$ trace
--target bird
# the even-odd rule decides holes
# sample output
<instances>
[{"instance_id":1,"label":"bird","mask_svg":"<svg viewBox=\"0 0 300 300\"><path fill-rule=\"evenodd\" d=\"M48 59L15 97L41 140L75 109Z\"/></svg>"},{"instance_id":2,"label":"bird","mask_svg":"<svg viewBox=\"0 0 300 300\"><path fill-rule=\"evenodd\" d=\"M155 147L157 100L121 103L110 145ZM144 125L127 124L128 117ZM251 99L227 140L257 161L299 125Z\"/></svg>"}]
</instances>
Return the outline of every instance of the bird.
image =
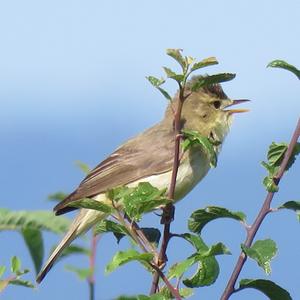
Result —
<instances>
[{"instance_id":1,"label":"bird","mask_svg":"<svg viewBox=\"0 0 300 300\"><path fill-rule=\"evenodd\" d=\"M72 207L72 202L84 198L91 198L109 205L109 200L106 196L106 191L119 186L135 187L141 182L148 182L155 187L161 189L169 189L173 165L175 140L174 135L174 110L179 100L178 91L167 106L163 119L150 128L125 142L92 170L87 175L72 193L54 207L55 215L61 215L78 208ZM234 109L230 107L250 100L245 99L233 100L228 97L219 83L209 85L196 91L192 91L192 83L198 80L200 76L196 76L187 82L185 92L189 95L183 104L180 123L183 130L193 130L210 139L213 143L216 154L220 152L224 140L230 129L234 114L249 111L246 109ZM182 156L178 170L174 199L175 202L183 198L206 175L211 167L209 155L199 144L187 150ZM44 278L64 249L76 238L87 231L98 222L108 217L106 213L89 209L81 208L64 237L53 252L37 276L36 280L39 284Z\"/></svg>"}]
</instances>

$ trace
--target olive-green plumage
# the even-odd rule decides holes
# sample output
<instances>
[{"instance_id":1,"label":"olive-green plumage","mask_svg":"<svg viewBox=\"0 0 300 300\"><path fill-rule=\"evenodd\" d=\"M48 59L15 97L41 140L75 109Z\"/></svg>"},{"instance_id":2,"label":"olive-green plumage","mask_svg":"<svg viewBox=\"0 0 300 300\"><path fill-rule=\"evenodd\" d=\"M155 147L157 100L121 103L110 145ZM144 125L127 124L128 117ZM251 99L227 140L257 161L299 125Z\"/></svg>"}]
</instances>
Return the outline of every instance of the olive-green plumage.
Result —
<instances>
[{"instance_id":1,"label":"olive-green plumage","mask_svg":"<svg viewBox=\"0 0 300 300\"><path fill-rule=\"evenodd\" d=\"M170 184L174 153L173 109L178 101L178 94L167 108L163 119L158 123L144 132L129 140L119 147L107 158L94 168L80 184L76 190L54 208L55 213L59 215L72 210L72 201L87 197L93 198L99 201L106 202L105 192L109 189L119 186L136 186L139 182L146 181L159 188L168 188ZM224 93L220 85L214 85L196 92L192 92L187 88L186 93L190 94L183 106L181 118L182 129L196 130L202 135L217 141L219 145L215 147L216 152L219 152L223 141L229 130L234 112L241 112L245 110L226 110L225 108L234 104L242 102L245 100L231 100ZM183 156L178 171L175 193L176 200L180 199L192 189L207 173L210 167L209 157L200 146L190 148ZM106 214L92 210L81 209L63 240L53 252L37 278L37 283L42 280L64 248L70 244L78 235L86 231L97 222L107 217Z\"/></svg>"}]
</instances>

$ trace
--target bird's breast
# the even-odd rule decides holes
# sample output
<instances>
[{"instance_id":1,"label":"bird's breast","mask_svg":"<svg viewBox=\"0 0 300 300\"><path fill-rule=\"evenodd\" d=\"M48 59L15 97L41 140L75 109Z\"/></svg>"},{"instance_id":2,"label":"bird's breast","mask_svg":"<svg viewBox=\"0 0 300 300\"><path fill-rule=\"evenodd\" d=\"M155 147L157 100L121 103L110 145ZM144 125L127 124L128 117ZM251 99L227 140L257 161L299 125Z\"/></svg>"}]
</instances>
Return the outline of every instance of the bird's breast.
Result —
<instances>
[{"instance_id":1,"label":"bird's breast","mask_svg":"<svg viewBox=\"0 0 300 300\"><path fill-rule=\"evenodd\" d=\"M209 160L207 154L202 152L199 148L195 148L190 150L185 153L178 169L176 184L175 193L175 201L179 200L191 191L194 187L207 173L210 168ZM148 182L159 189L169 188L171 182L172 170L159 174L150 176L139 180L132 183L127 186L133 187L142 182Z\"/></svg>"}]
</instances>

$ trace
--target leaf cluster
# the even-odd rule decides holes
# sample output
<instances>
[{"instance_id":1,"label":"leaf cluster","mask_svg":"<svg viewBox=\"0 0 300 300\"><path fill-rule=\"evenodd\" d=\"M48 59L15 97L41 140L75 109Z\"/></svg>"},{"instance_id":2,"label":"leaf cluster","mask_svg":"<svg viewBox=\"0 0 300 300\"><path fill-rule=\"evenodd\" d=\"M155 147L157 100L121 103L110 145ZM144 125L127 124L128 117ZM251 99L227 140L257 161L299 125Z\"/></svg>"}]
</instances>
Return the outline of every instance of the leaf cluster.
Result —
<instances>
[{"instance_id":1,"label":"leaf cluster","mask_svg":"<svg viewBox=\"0 0 300 300\"><path fill-rule=\"evenodd\" d=\"M13 211L6 209L0 209L0 231L5 231L10 230L17 231L21 234L32 258L35 268L37 274L41 267L44 255L44 246L42 234L42 231L49 231L58 234L64 233L68 228L70 224L69 220L63 217L55 217L52 212L44 211Z\"/></svg>"},{"instance_id":2,"label":"leaf cluster","mask_svg":"<svg viewBox=\"0 0 300 300\"><path fill-rule=\"evenodd\" d=\"M5 266L0 266L0 293L9 285L17 285L26 287L30 288L34 288L35 286L30 281L22 279L23 275L27 274L30 271L27 269L21 269L21 261L18 257L14 256L11 258L10 269L11 273L10 276L6 277L7 278L2 279L3 275L5 274L6 268Z\"/></svg>"},{"instance_id":3,"label":"leaf cluster","mask_svg":"<svg viewBox=\"0 0 300 300\"><path fill-rule=\"evenodd\" d=\"M204 59L200 61L196 61L196 59L190 56L182 56L182 49L167 49L165 53L171 57L179 64L181 71L178 73L167 67L163 67L163 69L167 78L176 81L180 89L181 90L185 90L187 81L192 73L203 68L214 65L218 64L217 58L213 57L209 57ZM235 78L235 74L231 73L219 73L219 74L200 76L197 79L193 80L192 84L189 88L192 92L196 92L205 87L219 83L231 80ZM162 94L168 101L172 101L172 97L170 95L166 90L161 87L167 80L163 78L159 78L152 76L146 77L151 84L162 93Z\"/></svg>"},{"instance_id":4,"label":"leaf cluster","mask_svg":"<svg viewBox=\"0 0 300 300\"><path fill-rule=\"evenodd\" d=\"M268 192L277 192L279 188L276 181L276 175L278 174L280 167L285 155L288 148L288 143L277 143L273 142L269 147L267 155L267 162L264 161L261 163L263 167L265 167L269 174L264 178L263 182ZM300 152L300 143L297 143L295 147L291 156L290 157L287 165L285 171L288 171L295 161L296 157Z\"/></svg>"}]
</instances>

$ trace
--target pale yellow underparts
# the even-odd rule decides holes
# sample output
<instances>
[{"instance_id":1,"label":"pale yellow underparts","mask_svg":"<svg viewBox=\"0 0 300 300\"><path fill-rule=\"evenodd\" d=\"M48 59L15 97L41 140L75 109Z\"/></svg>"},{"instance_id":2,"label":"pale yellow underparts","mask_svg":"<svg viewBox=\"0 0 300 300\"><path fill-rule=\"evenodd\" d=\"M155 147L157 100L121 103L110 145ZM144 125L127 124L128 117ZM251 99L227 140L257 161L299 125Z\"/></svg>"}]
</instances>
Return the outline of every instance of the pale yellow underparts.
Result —
<instances>
[{"instance_id":1,"label":"pale yellow underparts","mask_svg":"<svg viewBox=\"0 0 300 300\"><path fill-rule=\"evenodd\" d=\"M192 190L197 183L205 176L210 168L209 160L207 154L202 151L197 147L192 151L188 151L184 156L178 169L175 193L175 202L181 199ZM101 212L95 210L81 209L77 219L80 219L80 223L77 229L77 233L79 234L83 232L93 224L107 218L107 215ZM171 181L172 170L168 171L168 172L143 178L127 185L129 187L135 187L141 182L148 182L155 187L159 189L168 189ZM93 198L96 200L109 205L111 204L111 200L107 199L105 193L102 193Z\"/></svg>"}]
</instances>

